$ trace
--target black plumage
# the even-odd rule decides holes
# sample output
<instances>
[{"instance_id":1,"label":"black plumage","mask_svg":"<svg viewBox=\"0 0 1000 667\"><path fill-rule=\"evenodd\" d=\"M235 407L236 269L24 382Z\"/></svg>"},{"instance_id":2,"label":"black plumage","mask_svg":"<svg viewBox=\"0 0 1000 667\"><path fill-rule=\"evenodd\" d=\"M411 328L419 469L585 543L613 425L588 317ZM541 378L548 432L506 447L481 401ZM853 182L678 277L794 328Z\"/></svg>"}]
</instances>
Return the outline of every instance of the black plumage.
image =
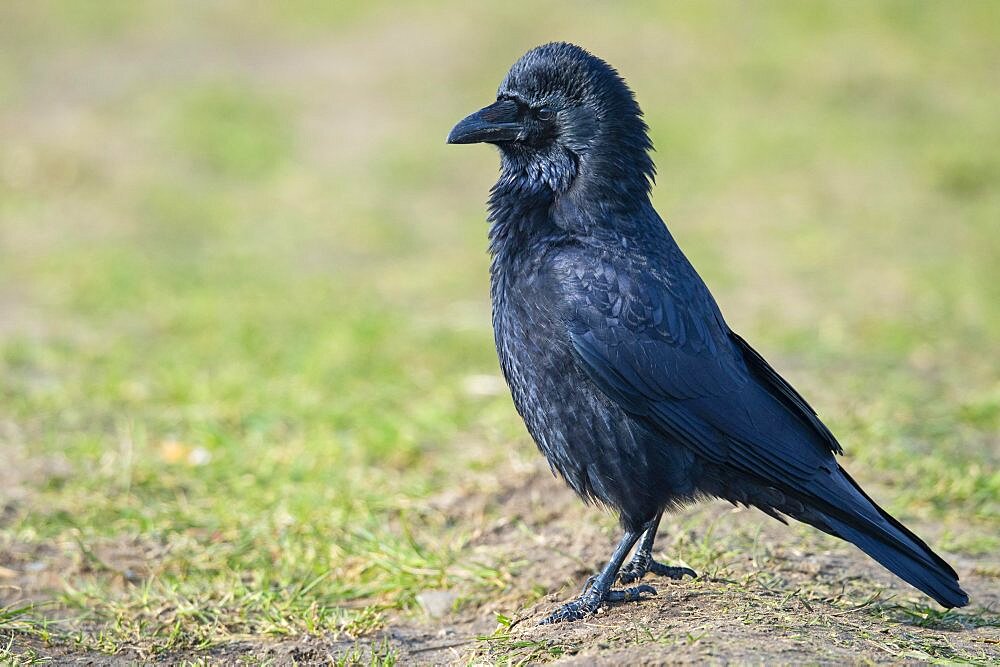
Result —
<instances>
[{"instance_id":1,"label":"black plumage","mask_svg":"<svg viewBox=\"0 0 1000 667\"><path fill-rule=\"evenodd\" d=\"M632 92L612 67L577 46L556 42L532 50L515 63L499 88L496 102L458 123L449 137L449 143L493 142L501 151L501 175L490 195L491 294L497 351L518 412L549 463L581 497L616 510L626 533L607 566L589 581L580 597L547 618L549 622L581 618L607 601L630 600L655 591L647 585L612 591L616 577L629 584L650 571L676 578L693 571L656 564L650 554L662 511L705 496L755 506L783 522L787 515L851 542L892 571L948 608L968 602L954 570L921 540L873 502L834 459L842 448L806 401L743 339L730 330L707 287L679 248L648 200L654 172L646 126ZM623 567L624 559L639 541L633 560Z\"/></svg>"}]
</instances>

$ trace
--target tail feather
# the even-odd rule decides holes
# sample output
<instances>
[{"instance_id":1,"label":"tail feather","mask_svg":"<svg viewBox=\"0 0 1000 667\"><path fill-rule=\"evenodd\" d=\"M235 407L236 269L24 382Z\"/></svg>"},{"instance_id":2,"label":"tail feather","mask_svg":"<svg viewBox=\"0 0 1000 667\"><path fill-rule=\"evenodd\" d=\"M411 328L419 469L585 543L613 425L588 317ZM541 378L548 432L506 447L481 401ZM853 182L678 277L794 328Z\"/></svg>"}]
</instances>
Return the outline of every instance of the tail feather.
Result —
<instances>
[{"instance_id":1,"label":"tail feather","mask_svg":"<svg viewBox=\"0 0 1000 667\"><path fill-rule=\"evenodd\" d=\"M845 522L829 516L827 521L832 530L839 536L857 546L863 551L898 576L934 599L944 607L949 608L965 606L969 600L967 593L960 587L957 577L950 574L947 570L928 566L922 555L910 550L902 548L891 541L861 530Z\"/></svg>"},{"instance_id":2,"label":"tail feather","mask_svg":"<svg viewBox=\"0 0 1000 667\"><path fill-rule=\"evenodd\" d=\"M854 544L885 567L947 608L966 606L969 600L967 593L959 586L957 573L922 540L874 502L841 467L838 472L827 478L831 487L809 497L799 496L800 501L812 510L799 518L809 523L823 523L819 527Z\"/></svg>"}]
</instances>

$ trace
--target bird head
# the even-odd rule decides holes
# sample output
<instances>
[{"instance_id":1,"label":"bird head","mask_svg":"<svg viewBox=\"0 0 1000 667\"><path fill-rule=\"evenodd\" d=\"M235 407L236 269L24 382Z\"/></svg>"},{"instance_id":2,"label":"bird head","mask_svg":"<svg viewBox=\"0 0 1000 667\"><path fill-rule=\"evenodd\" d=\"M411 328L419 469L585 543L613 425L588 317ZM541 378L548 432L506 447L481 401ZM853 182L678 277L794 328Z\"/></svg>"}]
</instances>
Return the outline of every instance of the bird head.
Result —
<instances>
[{"instance_id":1,"label":"bird head","mask_svg":"<svg viewBox=\"0 0 1000 667\"><path fill-rule=\"evenodd\" d=\"M448 137L450 144L489 143L498 146L502 159L501 182L519 190L537 190L546 188L556 194L574 190L592 194L596 192L623 198L647 198L654 171L648 152L651 148L641 111L626 83L610 65L580 47L566 43L550 43L530 50L514 64L499 87L496 102L468 116L454 127Z\"/></svg>"}]
</instances>

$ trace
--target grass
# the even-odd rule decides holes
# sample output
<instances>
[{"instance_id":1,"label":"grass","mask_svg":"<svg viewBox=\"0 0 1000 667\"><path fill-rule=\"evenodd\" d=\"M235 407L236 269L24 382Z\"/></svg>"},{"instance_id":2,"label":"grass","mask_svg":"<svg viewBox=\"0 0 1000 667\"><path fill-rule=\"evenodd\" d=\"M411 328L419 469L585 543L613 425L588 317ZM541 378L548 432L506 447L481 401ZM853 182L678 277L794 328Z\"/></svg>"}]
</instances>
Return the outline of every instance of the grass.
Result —
<instances>
[{"instance_id":1,"label":"grass","mask_svg":"<svg viewBox=\"0 0 1000 667\"><path fill-rule=\"evenodd\" d=\"M846 465L902 518L933 528L932 541L995 582L1000 516L1000 365L995 332L1000 330L1000 198L998 12L994 3L738 6L692 3L579 8L471 7L444 2L408 12L298 2L253 9L202 5L178 15L167 2L16 4L0 9L0 133L0 448L8 463L0 481L10 492L0 514L0 660L41 661L59 651L185 657L195 663L231 641L298 637L375 638L338 656L345 663L391 664L401 653L378 638L399 619L418 619L421 590L456 591L456 613L474 614L498 599L509 617L563 580L523 581L536 555L482 547L483 526L504 521L508 509L496 502L477 515L463 510L536 465L536 454L497 379L487 299L483 201L497 165L490 151L443 146L449 124L488 99L508 64L528 46L558 37L576 40L616 63L636 88L652 129L659 175L655 203L716 293L728 317L808 395L850 451ZM846 611L867 599L859 587L843 598L829 582L788 599L790 580L737 567L749 550L762 562L782 563L749 533L713 532L695 518L681 525L671 554L718 581L695 584L734 618L767 617L798 599ZM849 648L869 645L848 635L844 619L892 628L891 636L870 639L901 659L983 660L918 633L997 624L987 607L960 616L890 599L823 623ZM479 642L497 662L539 661L596 648L584 639L532 637L507 630ZM609 646L716 646L720 629L623 630ZM612 520L581 511L586 520L610 535ZM755 590L745 605L730 597L735 585ZM526 520L518 544L527 544L535 526Z\"/></svg>"}]
</instances>

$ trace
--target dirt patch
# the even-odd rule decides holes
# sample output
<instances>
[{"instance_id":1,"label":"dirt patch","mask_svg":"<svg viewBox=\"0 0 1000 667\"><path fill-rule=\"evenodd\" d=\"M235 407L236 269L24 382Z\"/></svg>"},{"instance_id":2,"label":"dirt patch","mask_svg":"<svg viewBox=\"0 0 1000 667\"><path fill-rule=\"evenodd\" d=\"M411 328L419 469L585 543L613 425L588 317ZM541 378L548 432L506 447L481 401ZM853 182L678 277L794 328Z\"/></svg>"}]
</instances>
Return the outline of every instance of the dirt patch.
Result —
<instances>
[{"instance_id":1,"label":"dirt patch","mask_svg":"<svg viewBox=\"0 0 1000 667\"><path fill-rule=\"evenodd\" d=\"M24 544L19 542L0 542L0 608L48 602L54 593L65 589L67 582L80 582L87 577L101 577L113 590L139 584L149 577L162 557L162 547L133 538L103 539L84 544L82 540L73 542Z\"/></svg>"}]
</instances>

